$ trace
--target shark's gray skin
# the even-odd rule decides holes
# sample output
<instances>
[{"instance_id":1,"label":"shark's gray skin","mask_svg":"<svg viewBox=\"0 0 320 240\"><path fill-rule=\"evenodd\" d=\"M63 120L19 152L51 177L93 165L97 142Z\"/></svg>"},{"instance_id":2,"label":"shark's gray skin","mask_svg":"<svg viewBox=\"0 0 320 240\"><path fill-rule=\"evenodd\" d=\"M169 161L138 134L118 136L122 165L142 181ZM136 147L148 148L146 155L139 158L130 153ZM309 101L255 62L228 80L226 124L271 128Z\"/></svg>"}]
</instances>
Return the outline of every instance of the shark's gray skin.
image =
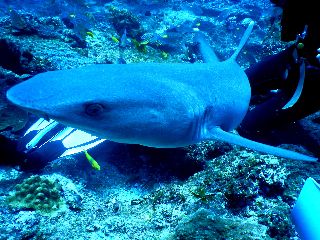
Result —
<instances>
[{"instance_id":1,"label":"shark's gray skin","mask_svg":"<svg viewBox=\"0 0 320 240\"><path fill-rule=\"evenodd\" d=\"M235 59L248 38L253 27L253 21L246 31L237 50L230 59L223 62L219 62L213 51L200 39L200 48L207 63L191 64L159 64L155 63L133 64L107 64L95 65L74 69L48 72L39 74L32 78L11 88L7 93L7 98L16 105L20 106L33 113L53 119L66 125L86 131L102 138L121 143L136 144L160 148L172 148L185 146L209 139L218 139L282 157L311 161L316 161L317 159L298 153L254 142L228 132L235 129L241 122L247 112L251 95L251 91L248 79L242 68L236 63Z\"/></svg>"}]
</instances>

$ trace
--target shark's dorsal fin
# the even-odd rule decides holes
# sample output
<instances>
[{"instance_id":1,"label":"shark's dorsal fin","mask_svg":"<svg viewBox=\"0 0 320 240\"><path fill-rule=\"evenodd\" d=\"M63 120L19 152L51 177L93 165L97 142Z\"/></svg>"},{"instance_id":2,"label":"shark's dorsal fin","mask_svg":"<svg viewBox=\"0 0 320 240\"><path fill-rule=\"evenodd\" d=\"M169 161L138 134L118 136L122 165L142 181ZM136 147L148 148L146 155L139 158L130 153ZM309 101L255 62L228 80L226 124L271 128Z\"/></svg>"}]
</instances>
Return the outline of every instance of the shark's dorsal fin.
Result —
<instances>
[{"instance_id":1,"label":"shark's dorsal fin","mask_svg":"<svg viewBox=\"0 0 320 240\"><path fill-rule=\"evenodd\" d=\"M201 32L196 32L196 40L199 44L199 50L205 63L215 63L219 62L219 60L215 53L209 44L205 39L205 37L203 33Z\"/></svg>"},{"instance_id":2,"label":"shark's dorsal fin","mask_svg":"<svg viewBox=\"0 0 320 240\"><path fill-rule=\"evenodd\" d=\"M216 128L211 129L209 133L206 134L208 135L204 140L216 139L221 140L226 142L255 150L261 152L274 155L280 157L281 157L298 160L309 161L315 162L320 160L319 159L295 152L277 147L272 146L250 140L235 134L228 132L224 131L220 128L218 127L214 127Z\"/></svg>"},{"instance_id":3,"label":"shark's dorsal fin","mask_svg":"<svg viewBox=\"0 0 320 240\"><path fill-rule=\"evenodd\" d=\"M229 61L235 61L238 55L246 43L252 31L254 25L254 21L251 21L248 26L236 50L233 54L228 60Z\"/></svg>"}]
</instances>

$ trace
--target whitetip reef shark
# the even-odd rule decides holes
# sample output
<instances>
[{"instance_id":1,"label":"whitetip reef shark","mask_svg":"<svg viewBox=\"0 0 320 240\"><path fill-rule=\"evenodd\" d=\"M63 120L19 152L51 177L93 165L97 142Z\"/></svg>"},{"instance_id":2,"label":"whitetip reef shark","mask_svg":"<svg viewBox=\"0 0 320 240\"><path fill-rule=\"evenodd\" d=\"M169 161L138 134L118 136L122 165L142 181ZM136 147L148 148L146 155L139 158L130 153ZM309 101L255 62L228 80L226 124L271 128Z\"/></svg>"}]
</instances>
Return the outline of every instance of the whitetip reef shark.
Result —
<instances>
[{"instance_id":1,"label":"whitetip reef shark","mask_svg":"<svg viewBox=\"0 0 320 240\"><path fill-rule=\"evenodd\" d=\"M254 25L253 20L245 32L236 51L228 60L220 62L210 47L200 38L200 50L206 62L193 64L179 63L99 64L73 69L46 72L37 75L28 80L16 85L7 91L7 98L13 103L35 114L52 119L64 124L90 133L96 136L120 143L135 144L159 148L171 148L182 147L197 143L204 140L211 140L215 139L242 146L265 153L287 158L317 162L317 158L312 157L295 152L259 143L242 137L231 132L241 123L248 109L251 96L251 88L247 77L244 71L236 62L236 58L248 39Z\"/></svg>"}]
</instances>

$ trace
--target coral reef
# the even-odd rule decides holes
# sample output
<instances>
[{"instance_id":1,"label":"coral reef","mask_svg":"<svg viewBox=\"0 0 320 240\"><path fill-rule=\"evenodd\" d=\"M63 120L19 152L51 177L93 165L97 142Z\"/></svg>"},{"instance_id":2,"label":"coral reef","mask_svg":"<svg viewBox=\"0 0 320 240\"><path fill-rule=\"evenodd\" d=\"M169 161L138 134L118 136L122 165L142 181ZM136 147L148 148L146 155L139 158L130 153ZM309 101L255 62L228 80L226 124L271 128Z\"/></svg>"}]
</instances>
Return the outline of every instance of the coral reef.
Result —
<instances>
[{"instance_id":1,"label":"coral reef","mask_svg":"<svg viewBox=\"0 0 320 240\"><path fill-rule=\"evenodd\" d=\"M267 240L271 239L266 232L267 228L264 226L257 223L252 220L245 220L234 218L219 216L208 210L200 208L193 214L189 216L182 220L176 228L174 233L171 239L182 239L186 240L199 239L213 239L221 240L226 239L233 240L252 240L256 239Z\"/></svg>"},{"instance_id":2,"label":"coral reef","mask_svg":"<svg viewBox=\"0 0 320 240\"><path fill-rule=\"evenodd\" d=\"M24 208L36 210L42 213L47 214L54 212L60 209L63 205L62 199L60 195L61 187L59 184L53 182L44 177L35 175L24 180L21 184L17 184L15 187L15 191L10 194L7 199L8 202L11 207L20 208Z\"/></svg>"},{"instance_id":3,"label":"coral reef","mask_svg":"<svg viewBox=\"0 0 320 240\"><path fill-rule=\"evenodd\" d=\"M135 39L140 39L140 38L144 32L144 30L138 18L128 11L129 10L120 9L110 6L109 9L110 15L110 19L115 29L119 35L120 37L124 33L125 28L128 36Z\"/></svg>"},{"instance_id":4,"label":"coral reef","mask_svg":"<svg viewBox=\"0 0 320 240\"><path fill-rule=\"evenodd\" d=\"M0 39L0 66L4 68L12 71L18 74L27 73L28 66L31 61L33 57L29 50L23 49L15 43L7 39Z\"/></svg>"}]
</instances>

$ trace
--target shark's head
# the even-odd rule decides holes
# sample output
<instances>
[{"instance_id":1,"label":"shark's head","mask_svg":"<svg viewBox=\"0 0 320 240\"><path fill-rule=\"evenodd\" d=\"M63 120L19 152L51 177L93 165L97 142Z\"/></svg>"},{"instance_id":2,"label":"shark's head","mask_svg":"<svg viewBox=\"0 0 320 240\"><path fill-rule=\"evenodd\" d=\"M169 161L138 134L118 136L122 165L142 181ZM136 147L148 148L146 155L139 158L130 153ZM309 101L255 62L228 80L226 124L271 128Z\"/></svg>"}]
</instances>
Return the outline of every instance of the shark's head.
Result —
<instances>
[{"instance_id":1,"label":"shark's head","mask_svg":"<svg viewBox=\"0 0 320 240\"><path fill-rule=\"evenodd\" d=\"M13 87L7 91L7 98L13 103L37 115L47 118L54 118L58 120L65 121L66 115L68 109L69 119L74 118L75 123L87 106L89 112L91 108L89 103L92 98L93 100L93 94L88 83L90 81L83 82L81 78L81 71L78 70L79 74L67 71L55 71L53 72L48 72L39 74L28 80ZM98 94L101 94L97 91L95 91L95 100L99 99ZM95 113L91 113L92 116ZM98 116L98 111L96 113Z\"/></svg>"},{"instance_id":2,"label":"shark's head","mask_svg":"<svg viewBox=\"0 0 320 240\"><path fill-rule=\"evenodd\" d=\"M124 68L120 65L95 65L76 69L42 73L9 89L6 97L13 103L35 114L46 118L50 118L72 127L84 130L97 136L124 143L138 143L149 146L159 146L181 145L175 141L187 138L173 132L179 129L184 128L189 130L194 115L187 108L184 98L178 98L170 94L170 90L165 86L157 87L153 84L147 88L145 82L147 75L141 82L139 77L143 69L132 69L128 65ZM163 93L158 91L166 91L166 99L160 100ZM177 113L182 113L179 120L174 117ZM177 126L175 130L169 130L173 127ZM168 143L168 139L172 139L172 143ZM129 71L125 75L122 71ZM174 136L166 136L167 133ZM139 64L134 65L139 68Z\"/></svg>"}]
</instances>

